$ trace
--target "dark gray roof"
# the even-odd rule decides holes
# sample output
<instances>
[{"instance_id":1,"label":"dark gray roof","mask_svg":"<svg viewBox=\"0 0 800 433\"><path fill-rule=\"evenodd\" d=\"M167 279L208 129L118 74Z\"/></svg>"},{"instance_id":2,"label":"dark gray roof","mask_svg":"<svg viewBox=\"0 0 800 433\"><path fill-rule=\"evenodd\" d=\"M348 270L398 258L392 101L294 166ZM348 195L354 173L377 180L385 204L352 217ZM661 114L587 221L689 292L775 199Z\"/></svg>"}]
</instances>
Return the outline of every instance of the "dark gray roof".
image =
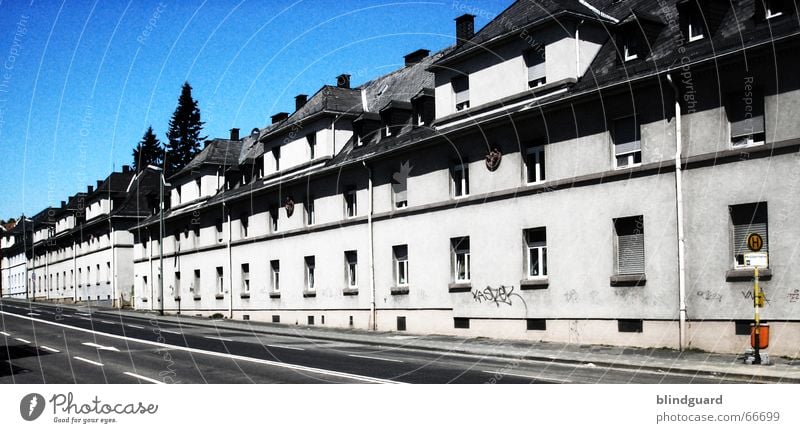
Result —
<instances>
[{"instance_id":1,"label":"dark gray roof","mask_svg":"<svg viewBox=\"0 0 800 433\"><path fill-rule=\"evenodd\" d=\"M170 178L171 179L178 178L190 172L203 166L217 166L225 168L232 166L238 165L243 142L241 141L217 138L208 142L203 150L194 157L189 163Z\"/></svg>"}]
</instances>

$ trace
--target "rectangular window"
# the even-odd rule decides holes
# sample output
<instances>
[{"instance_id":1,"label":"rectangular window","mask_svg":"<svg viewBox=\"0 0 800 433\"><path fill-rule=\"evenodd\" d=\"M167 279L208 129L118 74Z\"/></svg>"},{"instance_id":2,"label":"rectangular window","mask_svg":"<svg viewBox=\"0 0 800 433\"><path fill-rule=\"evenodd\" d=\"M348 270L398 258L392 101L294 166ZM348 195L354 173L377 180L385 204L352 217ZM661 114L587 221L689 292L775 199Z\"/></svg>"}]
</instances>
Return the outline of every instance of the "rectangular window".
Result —
<instances>
[{"instance_id":1,"label":"rectangular window","mask_svg":"<svg viewBox=\"0 0 800 433\"><path fill-rule=\"evenodd\" d=\"M194 276L191 288L195 295L195 296L199 296L201 289L200 282L201 284L200 275L200 270L195 268L194 272Z\"/></svg>"},{"instance_id":2,"label":"rectangular window","mask_svg":"<svg viewBox=\"0 0 800 433\"><path fill-rule=\"evenodd\" d=\"M527 70L528 84L530 88L534 88L546 84L546 69L545 46L539 46L524 53L524 59L526 64Z\"/></svg>"},{"instance_id":3,"label":"rectangular window","mask_svg":"<svg viewBox=\"0 0 800 433\"><path fill-rule=\"evenodd\" d=\"M224 274L223 267L216 267L216 289L218 294L222 294L224 290Z\"/></svg>"},{"instance_id":4,"label":"rectangular window","mask_svg":"<svg viewBox=\"0 0 800 433\"><path fill-rule=\"evenodd\" d=\"M629 275L644 274L645 268L644 229L643 216L634 216L614 219L615 239L615 275Z\"/></svg>"},{"instance_id":5,"label":"rectangular window","mask_svg":"<svg viewBox=\"0 0 800 433\"><path fill-rule=\"evenodd\" d=\"M306 215L306 225L310 226L315 224L315 197L309 196L306 201L306 209L305 207Z\"/></svg>"},{"instance_id":6,"label":"rectangular window","mask_svg":"<svg viewBox=\"0 0 800 433\"><path fill-rule=\"evenodd\" d=\"M179 271L175 271L177 272L174 272L174 293L176 297L180 294L181 282L181 274Z\"/></svg>"},{"instance_id":7,"label":"rectangular window","mask_svg":"<svg viewBox=\"0 0 800 433\"><path fill-rule=\"evenodd\" d=\"M198 194L198 198L202 196L201 179L202 178L196 178L195 181L196 189Z\"/></svg>"},{"instance_id":8,"label":"rectangular window","mask_svg":"<svg viewBox=\"0 0 800 433\"><path fill-rule=\"evenodd\" d=\"M393 257L394 267L395 285L398 287L408 286L409 282L409 273L408 250L407 245L398 245L393 247Z\"/></svg>"},{"instance_id":9,"label":"rectangular window","mask_svg":"<svg viewBox=\"0 0 800 433\"><path fill-rule=\"evenodd\" d=\"M280 171L280 165L281 151L279 147L277 147L272 149L272 153L273 157L275 170L276 172Z\"/></svg>"},{"instance_id":10,"label":"rectangular window","mask_svg":"<svg viewBox=\"0 0 800 433\"><path fill-rule=\"evenodd\" d=\"M305 283L306 291L311 292L315 290L315 256L308 256L304 258L305 266Z\"/></svg>"},{"instance_id":11,"label":"rectangular window","mask_svg":"<svg viewBox=\"0 0 800 433\"><path fill-rule=\"evenodd\" d=\"M546 319L526 319L526 329L529 330L546 330Z\"/></svg>"},{"instance_id":12,"label":"rectangular window","mask_svg":"<svg viewBox=\"0 0 800 433\"><path fill-rule=\"evenodd\" d=\"M346 188L344 195L345 203L345 217L350 218L357 216L357 190L355 186L350 186Z\"/></svg>"},{"instance_id":13,"label":"rectangular window","mask_svg":"<svg viewBox=\"0 0 800 433\"><path fill-rule=\"evenodd\" d=\"M357 251L345 251L345 268L346 288L358 288L358 276L357 255Z\"/></svg>"},{"instance_id":14,"label":"rectangular window","mask_svg":"<svg viewBox=\"0 0 800 433\"><path fill-rule=\"evenodd\" d=\"M456 164L451 171L451 189L454 198L468 196L469 194L469 170L467 164Z\"/></svg>"},{"instance_id":15,"label":"rectangular window","mask_svg":"<svg viewBox=\"0 0 800 433\"><path fill-rule=\"evenodd\" d=\"M459 329L469 329L470 327L470 319L468 318L454 318L454 328Z\"/></svg>"},{"instance_id":16,"label":"rectangular window","mask_svg":"<svg viewBox=\"0 0 800 433\"><path fill-rule=\"evenodd\" d=\"M250 293L250 271L248 263L243 263L241 266L242 289L242 293Z\"/></svg>"},{"instance_id":17,"label":"rectangular window","mask_svg":"<svg viewBox=\"0 0 800 433\"><path fill-rule=\"evenodd\" d=\"M271 286L271 290L274 294L280 292L280 265L279 260L272 260L270 262L271 278L270 282Z\"/></svg>"},{"instance_id":18,"label":"rectangular window","mask_svg":"<svg viewBox=\"0 0 800 433\"><path fill-rule=\"evenodd\" d=\"M315 133L311 133L306 136L309 152L309 158L310 160L314 160L316 156L316 135Z\"/></svg>"},{"instance_id":19,"label":"rectangular window","mask_svg":"<svg viewBox=\"0 0 800 433\"><path fill-rule=\"evenodd\" d=\"M241 232L241 237L243 238L247 238L248 236L249 224L249 216L245 214L243 214L240 218Z\"/></svg>"},{"instance_id":20,"label":"rectangular window","mask_svg":"<svg viewBox=\"0 0 800 433\"><path fill-rule=\"evenodd\" d=\"M146 294L149 289L147 276L143 276L142 278L143 292Z\"/></svg>"},{"instance_id":21,"label":"rectangular window","mask_svg":"<svg viewBox=\"0 0 800 433\"><path fill-rule=\"evenodd\" d=\"M269 210L269 216L271 232L273 233L278 232L279 228L279 216L278 207L274 207Z\"/></svg>"},{"instance_id":22,"label":"rectangular window","mask_svg":"<svg viewBox=\"0 0 800 433\"><path fill-rule=\"evenodd\" d=\"M545 168L545 149L544 145L533 145L528 147L527 146L525 159L526 167L526 183L534 183L546 181Z\"/></svg>"},{"instance_id":23,"label":"rectangular window","mask_svg":"<svg viewBox=\"0 0 800 433\"><path fill-rule=\"evenodd\" d=\"M395 179L394 178L391 185L393 198L394 208L399 209L404 208L408 206L407 195L407 183L408 179L407 176L399 180Z\"/></svg>"},{"instance_id":24,"label":"rectangular window","mask_svg":"<svg viewBox=\"0 0 800 433\"><path fill-rule=\"evenodd\" d=\"M755 233L761 236L763 242L759 251L760 252L768 253L769 249L768 238L768 223L767 202L744 204L729 206L730 220L731 241L733 257L733 264L734 268L747 268L749 267L744 258L745 253L750 252L747 241L750 234Z\"/></svg>"},{"instance_id":25,"label":"rectangular window","mask_svg":"<svg viewBox=\"0 0 800 433\"><path fill-rule=\"evenodd\" d=\"M765 139L764 96L760 89L754 87L752 77L744 82L741 91L726 94L725 109L729 123L732 147L764 144Z\"/></svg>"},{"instance_id":26,"label":"rectangular window","mask_svg":"<svg viewBox=\"0 0 800 433\"><path fill-rule=\"evenodd\" d=\"M100 276L101 268L100 264L97 264L96 267L95 280L95 284L98 285L100 284Z\"/></svg>"},{"instance_id":27,"label":"rectangular window","mask_svg":"<svg viewBox=\"0 0 800 433\"><path fill-rule=\"evenodd\" d=\"M470 241L469 237L451 238L451 248L452 278L455 283L466 283L470 281Z\"/></svg>"},{"instance_id":28,"label":"rectangular window","mask_svg":"<svg viewBox=\"0 0 800 433\"><path fill-rule=\"evenodd\" d=\"M625 333L643 333L643 321L640 319L619 319L618 322L618 332Z\"/></svg>"},{"instance_id":29,"label":"rectangular window","mask_svg":"<svg viewBox=\"0 0 800 433\"><path fill-rule=\"evenodd\" d=\"M526 260L525 265L527 278L531 278L547 276L547 252L546 231L545 227L524 230L526 249Z\"/></svg>"},{"instance_id":30,"label":"rectangular window","mask_svg":"<svg viewBox=\"0 0 800 433\"><path fill-rule=\"evenodd\" d=\"M106 280L108 284L109 282L110 284L112 275L111 266L111 262L107 262L106 265Z\"/></svg>"},{"instance_id":31,"label":"rectangular window","mask_svg":"<svg viewBox=\"0 0 800 433\"><path fill-rule=\"evenodd\" d=\"M451 82L454 94L456 111L461 111L470 107L469 84L469 77L466 75L462 75L455 78Z\"/></svg>"},{"instance_id":32,"label":"rectangular window","mask_svg":"<svg viewBox=\"0 0 800 433\"><path fill-rule=\"evenodd\" d=\"M223 223L222 219L216 219L215 223L216 235L219 243L223 241Z\"/></svg>"},{"instance_id":33,"label":"rectangular window","mask_svg":"<svg viewBox=\"0 0 800 433\"><path fill-rule=\"evenodd\" d=\"M617 168L629 167L641 163L641 154L640 125L635 115L614 120L614 143L616 163Z\"/></svg>"}]
</instances>

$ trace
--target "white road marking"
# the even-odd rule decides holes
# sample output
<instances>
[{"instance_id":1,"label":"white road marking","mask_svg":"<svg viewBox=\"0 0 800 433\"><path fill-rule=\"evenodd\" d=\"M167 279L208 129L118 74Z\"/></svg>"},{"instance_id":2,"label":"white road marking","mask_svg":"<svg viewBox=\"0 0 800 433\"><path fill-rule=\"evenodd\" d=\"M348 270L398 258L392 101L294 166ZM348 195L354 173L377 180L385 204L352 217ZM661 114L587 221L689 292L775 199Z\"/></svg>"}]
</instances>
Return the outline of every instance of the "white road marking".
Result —
<instances>
[{"instance_id":1,"label":"white road marking","mask_svg":"<svg viewBox=\"0 0 800 433\"><path fill-rule=\"evenodd\" d=\"M20 338L16 338L14 339L24 343L28 344L32 343L30 341Z\"/></svg>"},{"instance_id":2,"label":"white road marking","mask_svg":"<svg viewBox=\"0 0 800 433\"><path fill-rule=\"evenodd\" d=\"M29 313L27 313L27 315L32 316L39 316L40 314L35 313L31 312Z\"/></svg>"},{"instance_id":3,"label":"white road marking","mask_svg":"<svg viewBox=\"0 0 800 433\"><path fill-rule=\"evenodd\" d=\"M91 316L91 314L78 312L76 313L74 313L80 316Z\"/></svg>"},{"instance_id":4,"label":"white road marking","mask_svg":"<svg viewBox=\"0 0 800 433\"><path fill-rule=\"evenodd\" d=\"M404 363L404 361L386 358L361 355L351 354L347 356L358 358L362 358L376 360L391 362L400 363Z\"/></svg>"},{"instance_id":5,"label":"white road marking","mask_svg":"<svg viewBox=\"0 0 800 433\"><path fill-rule=\"evenodd\" d=\"M0 334L5 335L3 336L9 337L10 335L9 333L0 331Z\"/></svg>"},{"instance_id":6,"label":"white road marking","mask_svg":"<svg viewBox=\"0 0 800 433\"><path fill-rule=\"evenodd\" d=\"M145 327L143 326L129 324L125 325L132 328L141 329L145 329Z\"/></svg>"},{"instance_id":7,"label":"white road marking","mask_svg":"<svg viewBox=\"0 0 800 433\"><path fill-rule=\"evenodd\" d=\"M73 316L71 315L65 314L61 314L62 317L66 317L70 318Z\"/></svg>"},{"instance_id":8,"label":"white road marking","mask_svg":"<svg viewBox=\"0 0 800 433\"><path fill-rule=\"evenodd\" d=\"M116 324L116 322L101 320L101 323L110 324Z\"/></svg>"},{"instance_id":9,"label":"white road marking","mask_svg":"<svg viewBox=\"0 0 800 433\"><path fill-rule=\"evenodd\" d=\"M300 351L304 351L306 349L302 348L289 346L278 345L272 344L266 344L267 347L279 348L283 349L287 349Z\"/></svg>"},{"instance_id":10,"label":"white road marking","mask_svg":"<svg viewBox=\"0 0 800 433\"><path fill-rule=\"evenodd\" d=\"M231 339L221 337L205 336L205 338L210 339L218 340L223 341L234 341Z\"/></svg>"},{"instance_id":11,"label":"white road marking","mask_svg":"<svg viewBox=\"0 0 800 433\"><path fill-rule=\"evenodd\" d=\"M96 349L111 351L115 352L119 352L119 349L116 348L112 346L104 346L94 343L88 342L84 342L83 345L98 348Z\"/></svg>"},{"instance_id":12,"label":"white road marking","mask_svg":"<svg viewBox=\"0 0 800 433\"><path fill-rule=\"evenodd\" d=\"M103 366L104 364L94 361L80 357L76 356L73 356L74 359L78 360L91 364L98 366Z\"/></svg>"},{"instance_id":13,"label":"white road marking","mask_svg":"<svg viewBox=\"0 0 800 433\"><path fill-rule=\"evenodd\" d=\"M156 384L164 384L164 382L160 382L160 381L143 376L134 373L128 372L124 372L124 374L144 381Z\"/></svg>"},{"instance_id":14,"label":"white road marking","mask_svg":"<svg viewBox=\"0 0 800 433\"><path fill-rule=\"evenodd\" d=\"M51 348L47 346L42 345L41 348L47 351L54 353L60 353L60 351L56 349Z\"/></svg>"},{"instance_id":15,"label":"white road marking","mask_svg":"<svg viewBox=\"0 0 800 433\"><path fill-rule=\"evenodd\" d=\"M182 335L183 333L181 332L165 330L161 330L161 332L166 333L174 334L178 335Z\"/></svg>"},{"instance_id":16,"label":"white road marking","mask_svg":"<svg viewBox=\"0 0 800 433\"><path fill-rule=\"evenodd\" d=\"M395 381L329 370L256 358L188 347L184 347L170 344L144 340L131 337L112 334L79 327L16 314L8 312L0 311L1 314L72 330L119 340L134 342L140 344L166 348L171 350L187 352L230 359L281 368L285 368L293 370L366 382L379 383L402 383Z\"/></svg>"},{"instance_id":17,"label":"white road marking","mask_svg":"<svg viewBox=\"0 0 800 433\"><path fill-rule=\"evenodd\" d=\"M547 377L520 374L504 372L496 371L484 371L482 372L495 375L506 376L510 376L526 378L530 379L546 381L564 383L572 383L572 381L564 379L559 379Z\"/></svg>"}]
</instances>

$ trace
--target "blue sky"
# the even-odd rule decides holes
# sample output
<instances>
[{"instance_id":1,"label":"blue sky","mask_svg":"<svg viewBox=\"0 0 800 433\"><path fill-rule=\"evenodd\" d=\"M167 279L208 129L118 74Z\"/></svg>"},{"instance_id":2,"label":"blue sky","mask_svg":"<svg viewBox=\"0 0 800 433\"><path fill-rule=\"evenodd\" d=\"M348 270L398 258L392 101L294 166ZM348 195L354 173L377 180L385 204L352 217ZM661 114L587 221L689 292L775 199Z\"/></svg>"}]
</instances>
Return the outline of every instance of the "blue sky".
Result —
<instances>
[{"instance_id":1,"label":"blue sky","mask_svg":"<svg viewBox=\"0 0 800 433\"><path fill-rule=\"evenodd\" d=\"M422 47L436 51L454 43L454 20L466 8L479 8L476 30L508 6L513 0L435 1L350 0L198 1L20 1L0 0L0 159L0 218L30 215L65 199L131 161L131 150L151 124L162 142L183 81L190 81L205 124L204 134L210 137L227 137L229 128L238 127L245 131L268 124L270 115L282 111L292 112L296 93L312 94L324 84L334 84L337 74L351 73L354 86L402 66L403 55Z\"/></svg>"}]
</instances>

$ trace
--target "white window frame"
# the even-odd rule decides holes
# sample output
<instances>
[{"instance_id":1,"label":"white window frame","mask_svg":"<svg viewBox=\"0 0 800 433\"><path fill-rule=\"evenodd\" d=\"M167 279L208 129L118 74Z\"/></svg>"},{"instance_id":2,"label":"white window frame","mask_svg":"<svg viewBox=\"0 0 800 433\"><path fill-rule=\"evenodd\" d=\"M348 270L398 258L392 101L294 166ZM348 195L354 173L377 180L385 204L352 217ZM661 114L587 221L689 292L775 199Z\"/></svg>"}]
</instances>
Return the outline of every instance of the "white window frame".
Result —
<instances>
[{"instance_id":1,"label":"white window frame","mask_svg":"<svg viewBox=\"0 0 800 433\"><path fill-rule=\"evenodd\" d=\"M280 293L280 260L271 260L270 263L270 288L272 293Z\"/></svg>"},{"instance_id":2,"label":"white window frame","mask_svg":"<svg viewBox=\"0 0 800 433\"><path fill-rule=\"evenodd\" d=\"M346 286L350 289L354 289L358 287L358 266L357 251L353 250L354 251L345 251L345 270Z\"/></svg>"},{"instance_id":3,"label":"white window frame","mask_svg":"<svg viewBox=\"0 0 800 433\"><path fill-rule=\"evenodd\" d=\"M693 20L702 21L702 16L698 13L700 12L695 10L690 13L688 25L688 38L689 42L692 42L704 39L707 31L706 28L705 23L701 23L700 28L701 32L696 34L694 33L695 27L693 24Z\"/></svg>"},{"instance_id":4,"label":"white window frame","mask_svg":"<svg viewBox=\"0 0 800 433\"><path fill-rule=\"evenodd\" d=\"M393 247L394 276L396 287L409 287L409 254L407 245L397 245ZM406 252L405 259L399 259L397 253L399 248L405 248ZM403 276L405 281L401 281L401 275Z\"/></svg>"},{"instance_id":5,"label":"white window frame","mask_svg":"<svg viewBox=\"0 0 800 433\"><path fill-rule=\"evenodd\" d=\"M769 20L770 19L778 17L783 15L783 11L779 11L775 12L772 11L772 1L770 0L764 0L765 15L765 19Z\"/></svg>"},{"instance_id":6,"label":"white window frame","mask_svg":"<svg viewBox=\"0 0 800 433\"><path fill-rule=\"evenodd\" d=\"M642 151L641 146L642 142L641 129L641 123L638 115L634 114L629 116L624 116L613 119L613 128L614 126L612 141L612 145L614 149L614 163L615 169L625 169L642 165L641 164L642 156ZM617 122L632 117L638 130L638 134L639 150L617 153L616 149L617 143ZM619 157L627 155L627 162L624 166L619 164ZM640 162L635 162L636 156L638 152Z\"/></svg>"},{"instance_id":7,"label":"white window frame","mask_svg":"<svg viewBox=\"0 0 800 433\"><path fill-rule=\"evenodd\" d=\"M454 165L452 169L451 176L451 198L461 198L469 196L469 167L468 163L460 163ZM456 172L461 172L460 184L461 188L461 194L457 194L457 189Z\"/></svg>"},{"instance_id":8,"label":"white window frame","mask_svg":"<svg viewBox=\"0 0 800 433\"><path fill-rule=\"evenodd\" d=\"M316 287L315 256L307 256L304 258L305 276L305 288L307 292L314 292Z\"/></svg>"},{"instance_id":9,"label":"white window frame","mask_svg":"<svg viewBox=\"0 0 800 433\"><path fill-rule=\"evenodd\" d=\"M629 44L626 40L623 47L624 52L623 54L624 60L625 62L634 60L638 59L638 54L636 53L631 53L629 48Z\"/></svg>"},{"instance_id":10,"label":"white window frame","mask_svg":"<svg viewBox=\"0 0 800 433\"><path fill-rule=\"evenodd\" d=\"M547 165L543 162L546 157L545 145L541 144L537 145L531 145L526 148L525 159L524 158L525 168L524 176L527 184L538 184L546 181L546 171L541 169ZM529 168L531 154L537 154L535 163L534 174L534 180L529 179L530 166Z\"/></svg>"},{"instance_id":11,"label":"white window frame","mask_svg":"<svg viewBox=\"0 0 800 433\"><path fill-rule=\"evenodd\" d=\"M471 254L469 244L470 238L467 236L465 237L455 238L451 239L452 269L452 278L455 283L469 283L471 280ZM463 278L458 274L463 264L464 276ZM469 243L466 248L462 245L465 242Z\"/></svg>"},{"instance_id":12,"label":"white window frame","mask_svg":"<svg viewBox=\"0 0 800 433\"><path fill-rule=\"evenodd\" d=\"M222 267L216 267L216 286L217 294L224 294L224 268Z\"/></svg>"},{"instance_id":13,"label":"white window frame","mask_svg":"<svg viewBox=\"0 0 800 433\"><path fill-rule=\"evenodd\" d=\"M249 263L242 263L241 266L242 288L242 293L250 293L250 274Z\"/></svg>"},{"instance_id":14,"label":"white window frame","mask_svg":"<svg viewBox=\"0 0 800 433\"><path fill-rule=\"evenodd\" d=\"M737 259L736 253L737 247L734 234L735 232L735 226L732 220L732 213L729 217L729 235L731 240L733 269L753 269L753 266L747 266L744 262L740 264ZM744 207L750 205L763 205L766 209L765 211L767 219L765 226L766 232L764 238L764 246L761 251L769 254L769 224L768 203L767 201L759 203L742 203L729 206L729 212L736 207ZM749 231L753 232L752 227ZM769 262L767 267L769 269ZM752 224L752 217L751 222Z\"/></svg>"},{"instance_id":15,"label":"white window frame","mask_svg":"<svg viewBox=\"0 0 800 433\"><path fill-rule=\"evenodd\" d=\"M525 259L526 277L528 279L547 277L547 250L546 227L537 227L535 228L526 229L523 234L524 238L526 255ZM530 234L535 231L543 231L545 235L545 240L542 242L530 242ZM536 272L537 271L538 275L534 275L534 270L531 265L531 260L533 251L536 251L538 259Z\"/></svg>"}]
</instances>

